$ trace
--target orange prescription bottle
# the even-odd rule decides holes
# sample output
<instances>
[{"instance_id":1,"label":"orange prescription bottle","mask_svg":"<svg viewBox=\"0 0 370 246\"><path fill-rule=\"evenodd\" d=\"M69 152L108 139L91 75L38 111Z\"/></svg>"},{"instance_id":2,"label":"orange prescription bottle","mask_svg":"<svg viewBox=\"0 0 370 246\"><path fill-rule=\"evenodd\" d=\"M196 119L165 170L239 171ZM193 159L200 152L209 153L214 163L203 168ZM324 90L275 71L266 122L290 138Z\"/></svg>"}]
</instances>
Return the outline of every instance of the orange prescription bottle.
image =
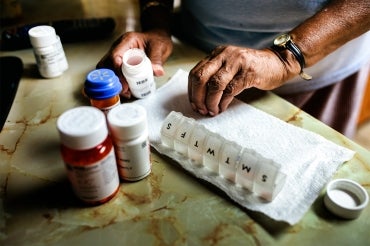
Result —
<instances>
[{"instance_id":1,"label":"orange prescription bottle","mask_svg":"<svg viewBox=\"0 0 370 246\"><path fill-rule=\"evenodd\" d=\"M106 115L113 107L120 105L120 97L119 95L122 89L122 86L118 78L112 70L104 68L100 69L96 69L88 73L84 85L84 93L89 97L91 105L102 110Z\"/></svg>"},{"instance_id":2,"label":"orange prescription bottle","mask_svg":"<svg viewBox=\"0 0 370 246\"><path fill-rule=\"evenodd\" d=\"M68 177L74 191L77 197L88 204L94 205L98 205L106 202L115 196L119 189L119 178L113 145L108 133L105 115L99 109L89 106L83 106L68 110L61 115L57 121L57 127L61 142L61 154L64 161Z\"/></svg>"}]
</instances>

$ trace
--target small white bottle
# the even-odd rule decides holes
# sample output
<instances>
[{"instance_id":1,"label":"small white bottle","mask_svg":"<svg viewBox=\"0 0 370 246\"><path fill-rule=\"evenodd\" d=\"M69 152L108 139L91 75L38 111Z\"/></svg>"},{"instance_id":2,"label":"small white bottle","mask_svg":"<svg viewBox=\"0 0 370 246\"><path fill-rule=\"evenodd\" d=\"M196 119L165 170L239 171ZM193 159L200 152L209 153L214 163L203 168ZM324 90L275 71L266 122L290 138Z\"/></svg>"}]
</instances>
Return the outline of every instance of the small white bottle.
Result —
<instances>
[{"instance_id":1,"label":"small white bottle","mask_svg":"<svg viewBox=\"0 0 370 246\"><path fill-rule=\"evenodd\" d=\"M131 92L134 97L139 98L144 98L155 93L156 87L154 79L152 66L151 62L143 50L135 48L127 50L123 56L122 72L126 79L128 83Z\"/></svg>"},{"instance_id":2,"label":"small white bottle","mask_svg":"<svg viewBox=\"0 0 370 246\"><path fill-rule=\"evenodd\" d=\"M61 42L59 37L56 33L54 27L43 25L45 26L37 26L30 29L28 33L30 38L30 41L33 47L36 61L40 74L45 78L52 78L60 76L65 71L68 69L68 64Z\"/></svg>"},{"instance_id":3,"label":"small white bottle","mask_svg":"<svg viewBox=\"0 0 370 246\"><path fill-rule=\"evenodd\" d=\"M147 116L145 108L139 105L132 103L126 103L118 106L109 111L107 118L116 153L118 169L121 178L130 181L136 181L142 179L151 173L150 154L150 147L148 135L148 129Z\"/></svg>"}]
</instances>

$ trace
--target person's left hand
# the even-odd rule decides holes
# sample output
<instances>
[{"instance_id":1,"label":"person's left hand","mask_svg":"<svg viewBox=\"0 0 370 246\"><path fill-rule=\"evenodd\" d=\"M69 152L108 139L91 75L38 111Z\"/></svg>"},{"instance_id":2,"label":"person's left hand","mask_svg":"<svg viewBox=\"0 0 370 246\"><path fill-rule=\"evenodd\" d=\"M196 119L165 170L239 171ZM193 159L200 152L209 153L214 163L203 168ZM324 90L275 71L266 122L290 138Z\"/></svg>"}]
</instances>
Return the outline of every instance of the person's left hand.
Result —
<instances>
[{"instance_id":1,"label":"person's left hand","mask_svg":"<svg viewBox=\"0 0 370 246\"><path fill-rule=\"evenodd\" d=\"M225 110L231 102L233 98L245 89L253 87L264 90L270 90L281 86L285 81L299 73L300 69L299 64L291 53L284 52L281 54L269 49L259 50L233 46L219 46L208 56L199 62L190 72L188 80L188 94L191 105L193 109L203 115L207 115L214 116Z\"/></svg>"}]
</instances>

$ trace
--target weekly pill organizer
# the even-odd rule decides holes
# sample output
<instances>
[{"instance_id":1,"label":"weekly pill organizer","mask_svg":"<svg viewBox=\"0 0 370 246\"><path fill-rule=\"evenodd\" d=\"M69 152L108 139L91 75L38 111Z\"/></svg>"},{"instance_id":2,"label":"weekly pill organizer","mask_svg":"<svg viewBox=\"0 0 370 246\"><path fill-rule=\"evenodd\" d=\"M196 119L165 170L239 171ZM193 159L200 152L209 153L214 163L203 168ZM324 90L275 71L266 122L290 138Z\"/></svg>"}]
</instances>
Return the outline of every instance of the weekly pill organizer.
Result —
<instances>
[{"instance_id":1,"label":"weekly pill organizer","mask_svg":"<svg viewBox=\"0 0 370 246\"><path fill-rule=\"evenodd\" d=\"M264 158L253 150L243 147L232 141L226 139L218 134L207 129L193 119L184 116L179 112L171 111L164 121L160 131L162 144L174 150L185 157L190 159L192 165L196 165L200 168L205 168L209 176L217 175L231 182L231 185L246 189L259 197L271 202L278 194L285 183L286 178L286 174L281 172L281 165L271 160Z\"/></svg>"},{"instance_id":2,"label":"weekly pill organizer","mask_svg":"<svg viewBox=\"0 0 370 246\"><path fill-rule=\"evenodd\" d=\"M162 86L150 97L133 102L145 107L148 114L149 139L151 146L160 153L174 160L173 164L177 164L196 178L203 180L219 189L232 200L248 210L260 212L275 220L295 224L302 218L341 164L353 157L354 152L333 143L316 134L283 121L237 99L233 100L226 111L214 117L205 117L192 110L188 99L187 86L188 72L179 69L166 84Z\"/></svg>"}]
</instances>

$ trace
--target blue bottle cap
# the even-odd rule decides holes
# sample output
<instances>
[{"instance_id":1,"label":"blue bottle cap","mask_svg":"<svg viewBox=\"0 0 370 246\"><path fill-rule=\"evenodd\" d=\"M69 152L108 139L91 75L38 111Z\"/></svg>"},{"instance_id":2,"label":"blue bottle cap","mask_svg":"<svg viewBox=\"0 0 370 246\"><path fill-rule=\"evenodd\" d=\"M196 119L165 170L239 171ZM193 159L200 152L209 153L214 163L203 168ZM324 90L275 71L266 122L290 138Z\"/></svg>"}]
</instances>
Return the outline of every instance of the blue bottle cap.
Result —
<instances>
[{"instance_id":1,"label":"blue bottle cap","mask_svg":"<svg viewBox=\"0 0 370 246\"><path fill-rule=\"evenodd\" d=\"M112 70L104 68L100 69L96 69L88 73L84 86L84 92L89 98L94 99L100 100L109 98L114 96L120 93L122 89L122 86L118 78Z\"/></svg>"}]
</instances>

